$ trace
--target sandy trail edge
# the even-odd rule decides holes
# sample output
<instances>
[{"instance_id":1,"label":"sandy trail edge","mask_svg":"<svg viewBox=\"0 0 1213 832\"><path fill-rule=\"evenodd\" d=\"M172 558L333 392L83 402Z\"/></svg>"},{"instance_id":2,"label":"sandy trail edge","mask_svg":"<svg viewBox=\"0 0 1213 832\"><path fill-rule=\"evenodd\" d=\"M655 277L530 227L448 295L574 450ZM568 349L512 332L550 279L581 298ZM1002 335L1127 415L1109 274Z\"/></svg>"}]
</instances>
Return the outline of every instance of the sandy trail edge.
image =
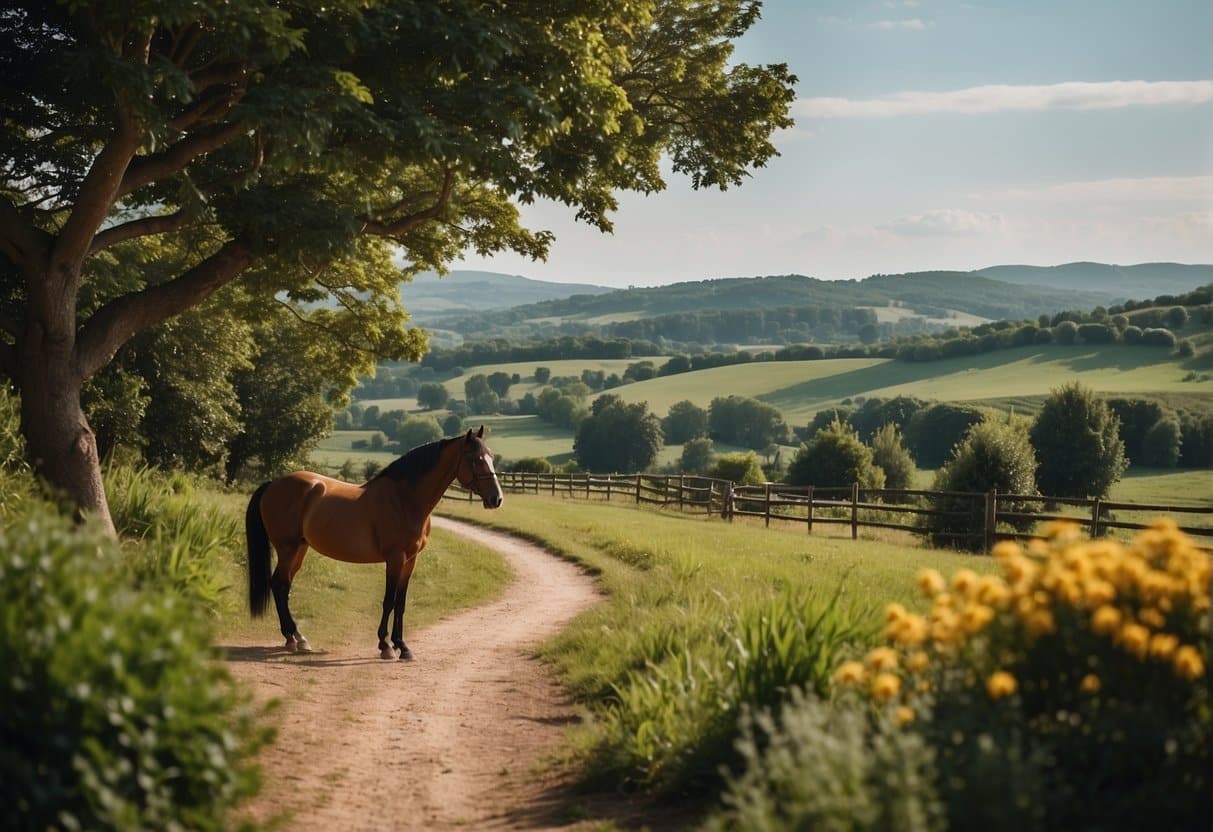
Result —
<instances>
[{"instance_id":1,"label":"sandy trail edge","mask_svg":"<svg viewBox=\"0 0 1213 832\"><path fill-rule=\"evenodd\" d=\"M405 635L418 660L411 663L379 661L364 639L344 645L317 645L325 650L306 657L250 645L229 647L232 673L252 685L259 700L281 698L278 741L262 756L264 787L248 813L263 822L285 813L289 830L553 829L576 825L556 806L550 805L552 776L536 774L536 761L559 742L563 729L578 718L567 697L532 653L536 646L601 597L592 579L575 566L526 541L445 518L433 517L434 524L500 552L517 574L500 599Z\"/></svg>"}]
</instances>

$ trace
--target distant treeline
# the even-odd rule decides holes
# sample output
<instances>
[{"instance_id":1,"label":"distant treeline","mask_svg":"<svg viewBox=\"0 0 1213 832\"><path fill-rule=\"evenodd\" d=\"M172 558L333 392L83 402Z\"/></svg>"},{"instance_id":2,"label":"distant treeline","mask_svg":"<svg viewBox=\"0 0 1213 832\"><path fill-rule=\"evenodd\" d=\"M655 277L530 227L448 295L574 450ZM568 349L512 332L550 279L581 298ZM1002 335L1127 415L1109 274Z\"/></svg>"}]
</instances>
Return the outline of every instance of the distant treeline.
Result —
<instances>
[{"instance_id":1,"label":"distant treeline","mask_svg":"<svg viewBox=\"0 0 1213 832\"><path fill-rule=\"evenodd\" d=\"M879 337L880 329L876 314L871 308L845 308L830 306L800 306L769 309L708 310L678 313L612 323L605 327L607 334L616 337L653 340L662 339L679 342L719 343L724 342L750 343L755 341L782 343L789 341L855 341L870 333L868 341Z\"/></svg>"}]
</instances>

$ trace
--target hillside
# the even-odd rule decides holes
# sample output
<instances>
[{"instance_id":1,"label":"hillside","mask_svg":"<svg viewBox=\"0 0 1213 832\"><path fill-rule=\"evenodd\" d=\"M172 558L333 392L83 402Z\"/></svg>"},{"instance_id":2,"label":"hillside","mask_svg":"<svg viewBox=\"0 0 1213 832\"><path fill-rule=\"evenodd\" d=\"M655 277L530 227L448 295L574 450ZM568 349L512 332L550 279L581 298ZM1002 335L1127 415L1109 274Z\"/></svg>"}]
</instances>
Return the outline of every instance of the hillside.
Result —
<instances>
[{"instance_id":1,"label":"hillside","mask_svg":"<svg viewBox=\"0 0 1213 832\"><path fill-rule=\"evenodd\" d=\"M1051 267L1008 265L979 269L975 273L1001 282L1024 286L1038 286L1105 293L1114 296L1117 300L1153 298L1163 294L1179 294L1213 281L1213 264L1148 263L1126 266L1087 262L1077 262Z\"/></svg>"},{"instance_id":2,"label":"hillside","mask_svg":"<svg viewBox=\"0 0 1213 832\"><path fill-rule=\"evenodd\" d=\"M594 295L612 291L607 287L579 284L539 281L520 276L473 270L455 270L442 277L432 272L424 272L400 287L402 300L415 321L422 323L438 315L503 309L555 300L579 294Z\"/></svg>"}]
</instances>

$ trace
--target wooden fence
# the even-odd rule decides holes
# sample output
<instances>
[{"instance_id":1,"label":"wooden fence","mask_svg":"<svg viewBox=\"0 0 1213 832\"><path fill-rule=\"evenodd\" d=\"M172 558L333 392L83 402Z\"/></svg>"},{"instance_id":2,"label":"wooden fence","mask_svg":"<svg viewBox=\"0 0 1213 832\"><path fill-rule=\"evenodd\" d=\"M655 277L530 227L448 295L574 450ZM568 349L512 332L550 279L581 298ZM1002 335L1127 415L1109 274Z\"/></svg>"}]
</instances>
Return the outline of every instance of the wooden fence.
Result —
<instances>
[{"instance_id":1,"label":"wooden fence","mask_svg":"<svg viewBox=\"0 0 1213 832\"><path fill-rule=\"evenodd\" d=\"M856 540L860 528L890 529L928 535L939 541L988 552L998 540L1030 538L1037 523L1060 519L1082 524L1093 538L1122 530L1144 529L1157 515L1169 516L1202 547L1213 551L1213 505L1153 505L1111 501L1009 494L861 488L856 484L844 487L793 486L777 483L738 486L730 481L690 475L546 474L500 472L499 480L505 492L557 495L574 498L623 501L727 518L740 517L762 518L766 527L773 523L802 523L811 534L815 525L849 527L850 536ZM474 500L474 495L454 484L446 496L450 499ZM932 518L943 518L945 530L926 528Z\"/></svg>"}]
</instances>

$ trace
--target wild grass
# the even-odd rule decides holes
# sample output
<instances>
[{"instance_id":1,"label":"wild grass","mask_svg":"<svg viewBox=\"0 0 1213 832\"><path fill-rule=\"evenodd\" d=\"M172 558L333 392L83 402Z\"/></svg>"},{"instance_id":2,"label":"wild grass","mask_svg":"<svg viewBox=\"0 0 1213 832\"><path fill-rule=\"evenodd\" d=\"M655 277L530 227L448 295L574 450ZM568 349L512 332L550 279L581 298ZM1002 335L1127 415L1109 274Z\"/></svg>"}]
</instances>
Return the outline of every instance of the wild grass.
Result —
<instances>
[{"instance_id":1,"label":"wild grass","mask_svg":"<svg viewBox=\"0 0 1213 832\"><path fill-rule=\"evenodd\" d=\"M826 675L839 656L866 647L878 623L876 610L892 599L914 608L913 577L920 568L953 569L963 564L982 570L993 568L982 559L875 540L852 541L797 532L600 503L511 494L503 511L488 516L454 500L442 503L441 512L522 534L579 562L596 574L610 596L542 648L577 697L588 706L594 717L574 745L590 780L615 787L639 786L674 793L704 793L719 785L720 766L734 763L739 714L748 707L779 702L794 685L824 686Z\"/></svg>"}]
</instances>

